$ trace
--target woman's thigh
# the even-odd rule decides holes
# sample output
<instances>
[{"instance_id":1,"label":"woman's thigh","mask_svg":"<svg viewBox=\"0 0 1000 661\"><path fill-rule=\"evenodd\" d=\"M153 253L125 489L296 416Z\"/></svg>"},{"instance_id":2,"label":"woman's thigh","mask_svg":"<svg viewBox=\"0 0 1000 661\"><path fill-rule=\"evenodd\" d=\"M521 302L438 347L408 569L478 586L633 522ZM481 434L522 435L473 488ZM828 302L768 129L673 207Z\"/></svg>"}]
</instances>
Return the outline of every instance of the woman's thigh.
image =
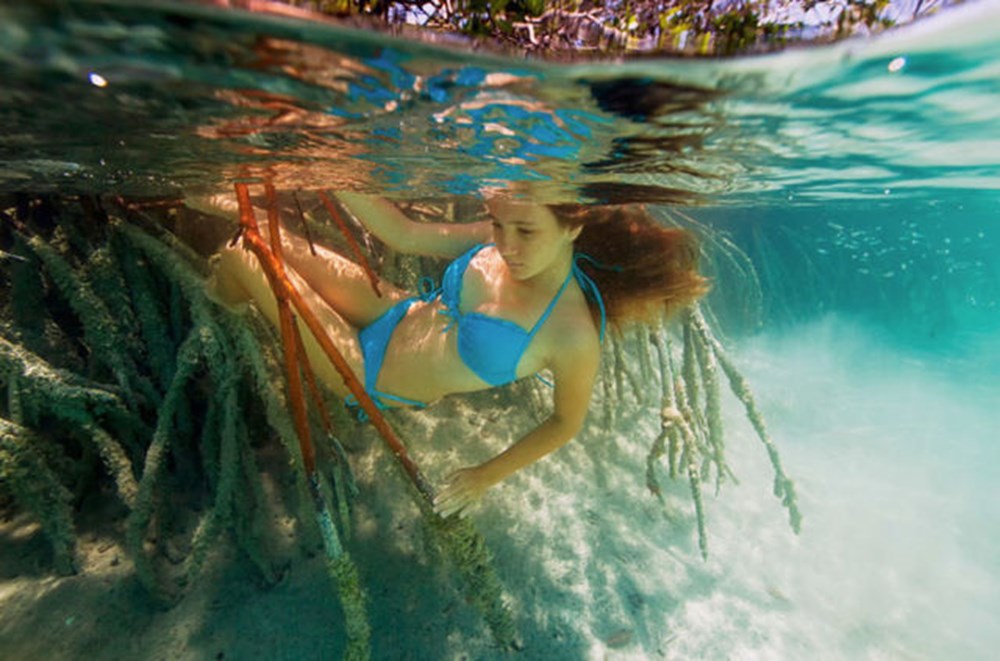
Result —
<instances>
[{"instance_id":1,"label":"woman's thigh","mask_svg":"<svg viewBox=\"0 0 1000 661\"><path fill-rule=\"evenodd\" d=\"M237 304L251 299L274 327L280 326L277 302L256 256L239 246L221 251L217 257L213 282L210 286L216 297L229 304ZM289 272L289 278L319 322L326 335L343 356L359 380L364 383L364 363L356 329L324 300L295 272ZM343 380L322 349L319 342L302 320L300 314L295 313L310 364L317 377L341 398L349 394Z\"/></svg>"},{"instance_id":2,"label":"woman's thigh","mask_svg":"<svg viewBox=\"0 0 1000 661\"><path fill-rule=\"evenodd\" d=\"M407 296L406 292L378 278L380 295L376 293L364 269L355 262L325 247L315 245L316 255L312 254L309 244L304 238L283 230L283 255L285 260L321 299L334 308L345 320L358 329L366 327L387 311L394 304Z\"/></svg>"},{"instance_id":3,"label":"woman's thigh","mask_svg":"<svg viewBox=\"0 0 1000 661\"><path fill-rule=\"evenodd\" d=\"M363 268L341 255L327 248L315 244L316 255L312 254L309 243L306 239L292 232L283 223L282 228L282 250L286 265L292 267L318 296L341 315L343 319L358 329L366 327L384 313L395 303L408 296L406 292L379 278L380 296L376 294ZM238 220L238 209L231 195L206 198L191 197L186 200L187 205L204 213L226 216ZM263 209L254 208L254 214L264 241L269 241L267 214Z\"/></svg>"}]
</instances>

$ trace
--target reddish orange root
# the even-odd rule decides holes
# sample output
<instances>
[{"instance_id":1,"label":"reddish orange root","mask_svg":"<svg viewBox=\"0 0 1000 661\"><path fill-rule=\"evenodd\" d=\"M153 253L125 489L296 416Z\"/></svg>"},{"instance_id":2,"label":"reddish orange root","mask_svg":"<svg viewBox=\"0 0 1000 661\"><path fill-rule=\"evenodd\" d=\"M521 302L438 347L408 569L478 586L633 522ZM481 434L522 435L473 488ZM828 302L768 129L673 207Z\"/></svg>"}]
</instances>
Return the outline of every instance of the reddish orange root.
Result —
<instances>
[{"instance_id":1,"label":"reddish orange root","mask_svg":"<svg viewBox=\"0 0 1000 661\"><path fill-rule=\"evenodd\" d=\"M302 383L303 372L317 401L318 393L293 313L293 308L312 334L380 435L393 452L416 488L429 500L433 500L433 491L417 465L410 457L404 445L384 418L343 356L326 333L318 319L287 276L281 255L280 228L277 203L273 186L269 183L265 184L271 245L267 245L260 233L253 213L248 187L243 183L235 183L244 246L253 252L260 262L277 302L292 413L306 471L311 476L315 470L315 450L309 432L305 392ZM325 194L320 193L321 198L346 233L346 227ZM377 278L362 256L362 263L377 292ZM360 255L360 247L353 243L355 249ZM330 422L324 414L325 424Z\"/></svg>"}]
</instances>

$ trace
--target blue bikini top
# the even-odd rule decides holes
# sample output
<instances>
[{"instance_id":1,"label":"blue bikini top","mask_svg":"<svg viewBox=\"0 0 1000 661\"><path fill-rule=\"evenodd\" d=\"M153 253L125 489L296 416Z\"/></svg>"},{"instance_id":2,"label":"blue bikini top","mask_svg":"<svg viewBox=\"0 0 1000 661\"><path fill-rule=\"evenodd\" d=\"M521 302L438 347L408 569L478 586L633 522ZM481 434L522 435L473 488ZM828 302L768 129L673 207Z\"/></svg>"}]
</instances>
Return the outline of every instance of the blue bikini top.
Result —
<instances>
[{"instance_id":1,"label":"blue bikini top","mask_svg":"<svg viewBox=\"0 0 1000 661\"><path fill-rule=\"evenodd\" d=\"M439 295L446 308L443 312L453 319L443 332L457 326L457 342L459 358L482 380L493 386L503 385L518 379L516 371L521 358L535 335L550 315L559 299L567 287L571 278L575 277L585 294L597 303L601 316L600 338L603 342L606 319L604 304L596 284L578 267L578 259L590 259L584 254L575 255L570 273L534 326L529 331L512 321L476 312L461 313L459 307L464 275L470 262L479 251L494 244L479 244L452 262L446 269L439 289L425 292L420 298L431 300Z\"/></svg>"}]
</instances>

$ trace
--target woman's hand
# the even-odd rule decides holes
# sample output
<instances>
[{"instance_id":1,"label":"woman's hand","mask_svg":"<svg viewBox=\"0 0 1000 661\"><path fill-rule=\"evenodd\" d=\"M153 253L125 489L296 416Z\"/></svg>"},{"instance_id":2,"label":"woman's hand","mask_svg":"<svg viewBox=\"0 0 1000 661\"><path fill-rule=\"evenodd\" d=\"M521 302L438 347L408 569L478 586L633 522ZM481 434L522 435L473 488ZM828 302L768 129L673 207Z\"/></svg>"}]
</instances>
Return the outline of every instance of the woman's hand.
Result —
<instances>
[{"instance_id":1,"label":"woman's hand","mask_svg":"<svg viewBox=\"0 0 1000 661\"><path fill-rule=\"evenodd\" d=\"M435 511L442 517L447 517L458 513L481 498L492 483L485 478L484 471L479 467L462 468L453 473L446 479L445 484L434 500Z\"/></svg>"},{"instance_id":2,"label":"woman's hand","mask_svg":"<svg viewBox=\"0 0 1000 661\"><path fill-rule=\"evenodd\" d=\"M556 379L553 413L542 423L500 454L477 466L464 468L450 475L434 502L435 511L444 518L458 513L478 500L490 487L566 444L578 433L582 426L588 410L592 387L599 363L600 349L598 331L592 324L581 329L578 325L562 335L567 340L559 353L553 358L552 369Z\"/></svg>"}]
</instances>

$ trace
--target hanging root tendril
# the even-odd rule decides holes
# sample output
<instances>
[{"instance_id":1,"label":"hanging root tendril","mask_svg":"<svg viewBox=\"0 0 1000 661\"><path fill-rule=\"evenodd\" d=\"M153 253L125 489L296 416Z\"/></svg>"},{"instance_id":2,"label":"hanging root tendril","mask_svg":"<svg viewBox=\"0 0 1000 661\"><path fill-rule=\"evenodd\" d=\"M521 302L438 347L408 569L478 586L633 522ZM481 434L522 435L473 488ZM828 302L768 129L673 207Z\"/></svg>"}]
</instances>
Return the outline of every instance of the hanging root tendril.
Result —
<instances>
[{"instance_id":1,"label":"hanging root tendril","mask_svg":"<svg viewBox=\"0 0 1000 661\"><path fill-rule=\"evenodd\" d=\"M667 429L663 428L658 435L653 444L646 460L646 485L651 494L657 497L663 503L662 487L656 474L656 466L663 455L666 451L665 441L668 435Z\"/></svg>"},{"instance_id":2,"label":"hanging root tendril","mask_svg":"<svg viewBox=\"0 0 1000 661\"><path fill-rule=\"evenodd\" d=\"M277 300L278 306L288 400L292 413L293 425L313 511L325 552L328 572L337 590L345 616L348 644L346 658L366 659L370 657L370 628L367 618L366 596L360 585L357 572L350 557L345 551L332 519L316 468L316 451L311 439L305 390L302 379L303 372L311 380L311 368L306 354L299 351L303 345L292 310L293 302L314 335L328 339L310 310L301 300L287 276L282 259L280 229L275 191L270 183L265 183L270 240L269 246L259 232L252 208L246 184L237 183L235 187L239 207L243 243L258 257ZM327 354L335 365L346 367L347 363L330 342Z\"/></svg>"},{"instance_id":3,"label":"hanging root tendril","mask_svg":"<svg viewBox=\"0 0 1000 661\"><path fill-rule=\"evenodd\" d=\"M670 479L678 479L682 472L686 475L694 507L700 552L706 559L708 548L703 497L701 485L714 471L716 495L725 479L738 482L726 461L721 406L720 368L735 396L743 403L748 418L766 449L775 474L774 493L788 510L791 528L798 534L801 524L793 483L784 472L777 449L770 437L748 385L710 329L699 307L695 306L684 313L682 325L681 369L677 369L672 356L669 334L665 327L649 338L657 353L662 397L660 430L646 457L646 485L650 492L663 500L656 468L666 454Z\"/></svg>"},{"instance_id":4,"label":"hanging root tendril","mask_svg":"<svg viewBox=\"0 0 1000 661\"><path fill-rule=\"evenodd\" d=\"M800 532L802 518L798 508L793 481L784 472L778 450L771 438L745 377L738 370L717 339L713 336L700 312L696 309L691 316L691 322L706 346L710 347L715 358L727 378L732 392L744 405L747 416L766 449L775 474L774 485L774 495L782 500L782 504L788 509L790 525L796 533Z\"/></svg>"}]
</instances>

